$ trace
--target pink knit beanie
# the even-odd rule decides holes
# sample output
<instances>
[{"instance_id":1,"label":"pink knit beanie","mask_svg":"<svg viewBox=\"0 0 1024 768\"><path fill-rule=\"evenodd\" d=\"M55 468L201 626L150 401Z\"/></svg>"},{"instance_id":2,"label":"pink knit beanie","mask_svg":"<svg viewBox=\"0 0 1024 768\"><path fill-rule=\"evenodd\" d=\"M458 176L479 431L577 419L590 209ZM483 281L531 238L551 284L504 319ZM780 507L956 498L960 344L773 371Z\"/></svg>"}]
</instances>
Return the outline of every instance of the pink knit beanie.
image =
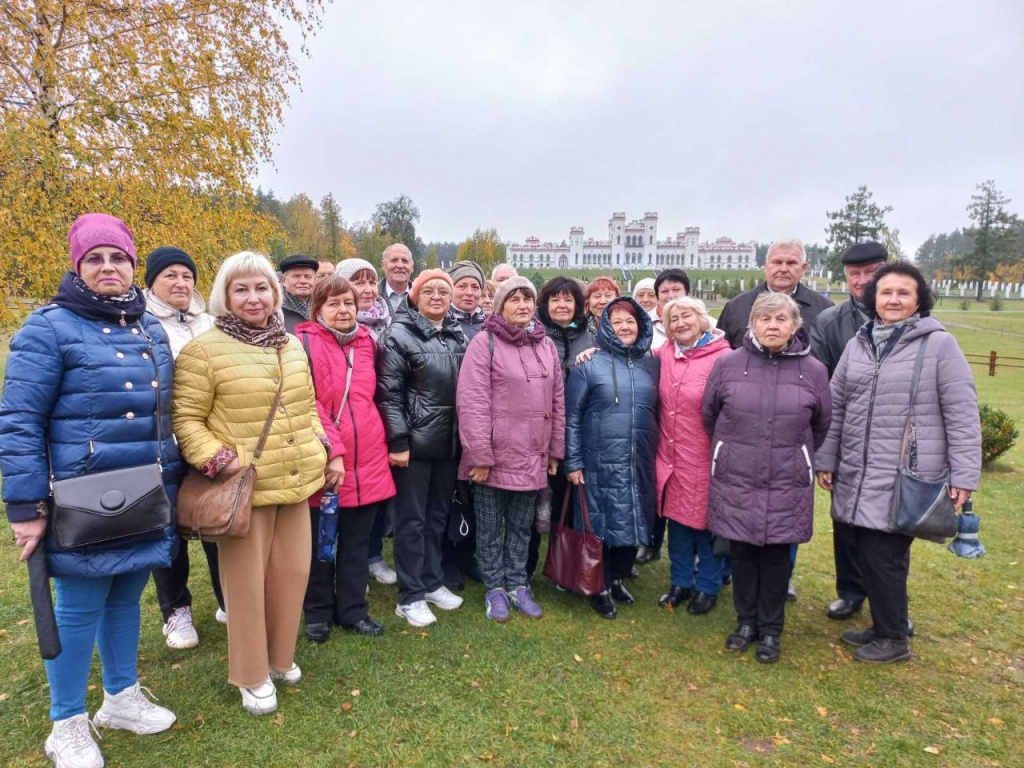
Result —
<instances>
[{"instance_id":1,"label":"pink knit beanie","mask_svg":"<svg viewBox=\"0 0 1024 768\"><path fill-rule=\"evenodd\" d=\"M446 282L453 289L453 281L450 275L442 269L428 269L421 272L415 279L409 291L409 300L415 306L417 305L419 293L423 286L432 280L440 279Z\"/></svg>"},{"instance_id":2,"label":"pink knit beanie","mask_svg":"<svg viewBox=\"0 0 1024 768\"><path fill-rule=\"evenodd\" d=\"M100 213L88 213L77 218L71 226L68 236L72 266L74 271L78 273L79 264L83 257L95 248L103 246L115 247L125 252L131 258L133 269L137 264L137 257L132 232L121 220L111 215Z\"/></svg>"}]
</instances>

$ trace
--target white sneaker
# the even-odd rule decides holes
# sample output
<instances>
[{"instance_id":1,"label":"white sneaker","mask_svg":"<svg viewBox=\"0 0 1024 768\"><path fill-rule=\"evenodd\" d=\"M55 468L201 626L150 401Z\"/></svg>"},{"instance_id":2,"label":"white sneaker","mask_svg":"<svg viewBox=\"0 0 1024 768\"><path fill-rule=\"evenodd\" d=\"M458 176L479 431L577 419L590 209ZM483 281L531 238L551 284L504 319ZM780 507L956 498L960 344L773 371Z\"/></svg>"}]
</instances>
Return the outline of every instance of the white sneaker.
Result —
<instances>
[{"instance_id":1,"label":"white sneaker","mask_svg":"<svg viewBox=\"0 0 1024 768\"><path fill-rule=\"evenodd\" d=\"M200 641L194 625L190 607L182 606L172 612L163 628L163 633L166 638L166 645L173 649L186 649L196 647Z\"/></svg>"},{"instance_id":2,"label":"white sneaker","mask_svg":"<svg viewBox=\"0 0 1024 768\"><path fill-rule=\"evenodd\" d=\"M104 768L104 758L90 730L94 728L89 720L87 714L81 714L66 719L54 721L51 733L47 738L44 747L46 756L53 762L56 768Z\"/></svg>"},{"instance_id":3,"label":"white sneaker","mask_svg":"<svg viewBox=\"0 0 1024 768\"><path fill-rule=\"evenodd\" d=\"M270 714L276 711L278 707L276 688L269 678L262 683L252 688L240 687L243 708L251 714L256 715Z\"/></svg>"},{"instance_id":4,"label":"white sneaker","mask_svg":"<svg viewBox=\"0 0 1024 768\"><path fill-rule=\"evenodd\" d=\"M270 674L271 680L281 682L285 685L290 686L295 686L302 680L302 672L298 665L293 662L290 668L286 670L279 670L271 667Z\"/></svg>"},{"instance_id":5,"label":"white sneaker","mask_svg":"<svg viewBox=\"0 0 1024 768\"><path fill-rule=\"evenodd\" d=\"M453 593L445 586L442 586L435 591L426 593L424 596L426 602L434 605L443 610L449 611L457 609L463 604L463 599Z\"/></svg>"},{"instance_id":6,"label":"white sneaker","mask_svg":"<svg viewBox=\"0 0 1024 768\"><path fill-rule=\"evenodd\" d=\"M397 584L397 574L385 561L381 560L373 563L369 565L369 574L377 581L382 584L389 585Z\"/></svg>"},{"instance_id":7,"label":"white sneaker","mask_svg":"<svg viewBox=\"0 0 1024 768\"><path fill-rule=\"evenodd\" d=\"M162 732L170 728L176 720L176 716L169 710L150 701L145 694L152 693L137 683L115 695L104 692L104 702L93 718L94 723L100 727L128 730L137 734L152 734Z\"/></svg>"},{"instance_id":8,"label":"white sneaker","mask_svg":"<svg viewBox=\"0 0 1024 768\"><path fill-rule=\"evenodd\" d=\"M215 615L215 618L218 623L226 624L228 619L227 614L222 608L218 608Z\"/></svg>"},{"instance_id":9,"label":"white sneaker","mask_svg":"<svg viewBox=\"0 0 1024 768\"><path fill-rule=\"evenodd\" d=\"M425 627L437 622L436 616L432 613L425 600L420 600L404 605L400 604L396 606L396 615L405 619L414 627Z\"/></svg>"}]
</instances>

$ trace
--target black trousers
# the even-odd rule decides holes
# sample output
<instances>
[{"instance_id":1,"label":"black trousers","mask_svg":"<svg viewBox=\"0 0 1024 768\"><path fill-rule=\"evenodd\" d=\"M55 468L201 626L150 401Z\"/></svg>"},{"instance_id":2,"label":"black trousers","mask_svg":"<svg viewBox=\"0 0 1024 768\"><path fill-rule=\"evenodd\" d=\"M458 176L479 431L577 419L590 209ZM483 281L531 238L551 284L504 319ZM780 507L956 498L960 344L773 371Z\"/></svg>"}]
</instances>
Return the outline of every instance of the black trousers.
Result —
<instances>
[{"instance_id":1,"label":"black trousers","mask_svg":"<svg viewBox=\"0 0 1024 768\"><path fill-rule=\"evenodd\" d=\"M787 589L792 569L790 554L791 545L787 543L758 546L743 542L730 541L730 553L732 564L734 604L739 623L755 627L761 635L781 635L783 628Z\"/></svg>"},{"instance_id":2,"label":"black trousers","mask_svg":"<svg viewBox=\"0 0 1024 768\"><path fill-rule=\"evenodd\" d=\"M312 534L311 567L303 607L306 624L327 623L349 626L369 617L366 596L368 577L368 544L375 519L386 504L384 501L360 507L348 508L338 507L337 549L334 563L320 561L317 557L317 543L320 513L318 507L310 507Z\"/></svg>"},{"instance_id":3,"label":"black trousers","mask_svg":"<svg viewBox=\"0 0 1024 768\"><path fill-rule=\"evenodd\" d=\"M658 552L661 551L664 541L666 530L667 518L660 515L656 517L651 536L650 548Z\"/></svg>"},{"instance_id":4,"label":"black trousers","mask_svg":"<svg viewBox=\"0 0 1024 768\"><path fill-rule=\"evenodd\" d=\"M909 555L913 537L854 526L860 569L870 606L871 615L875 631L879 637L906 641L908 632L908 607L907 582L909 571Z\"/></svg>"},{"instance_id":5,"label":"black trousers","mask_svg":"<svg viewBox=\"0 0 1024 768\"><path fill-rule=\"evenodd\" d=\"M627 546L615 547L603 544L603 558L605 589L609 589L613 581L629 579L639 549L634 546Z\"/></svg>"},{"instance_id":6,"label":"black trousers","mask_svg":"<svg viewBox=\"0 0 1024 768\"><path fill-rule=\"evenodd\" d=\"M182 539L170 566L166 568L157 568L152 571L159 605L165 622L175 610L185 606L192 607L192 595L188 587L190 569L189 542ZM218 552L216 542L201 542L208 566L214 593L219 607L223 609L225 604L220 582Z\"/></svg>"},{"instance_id":7,"label":"black trousers","mask_svg":"<svg viewBox=\"0 0 1024 768\"><path fill-rule=\"evenodd\" d=\"M442 541L446 534L458 464L453 460L410 460L408 467L394 467L392 471L397 493L394 526L394 550L395 568L398 578L398 604L403 605L424 599L425 593L435 591L443 585L443 571L441 563Z\"/></svg>"},{"instance_id":8,"label":"black trousers","mask_svg":"<svg viewBox=\"0 0 1024 768\"><path fill-rule=\"evenodd\" d=\"M860 603L866 598L866 592L861 574L857 545L857 532L856 526L833 520L833 545L836 574L836 593L838 597L853 603Z\"/></svg>"}]
</instances>

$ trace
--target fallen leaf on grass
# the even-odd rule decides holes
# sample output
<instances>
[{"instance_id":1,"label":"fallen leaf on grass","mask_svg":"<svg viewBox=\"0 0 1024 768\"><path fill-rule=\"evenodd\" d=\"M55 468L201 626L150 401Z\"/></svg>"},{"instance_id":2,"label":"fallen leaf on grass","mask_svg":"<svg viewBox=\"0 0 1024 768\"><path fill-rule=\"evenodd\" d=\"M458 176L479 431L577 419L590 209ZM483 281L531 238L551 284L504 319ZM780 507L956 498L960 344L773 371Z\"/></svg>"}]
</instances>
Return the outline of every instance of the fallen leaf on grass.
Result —
<instances>
[{"instance_id":1,"label":"fallen leaf on grass","mask_svg":"<svg viewBox=\"0 0 1024 768\"><path fill-rule=\"evenodd\" d=\"M176 663L171 664L170 669L173 670L179 670L183 667L182 666L180 662L176 662Z\"/></svg>"},{"instance_id":2,"label":"fallen leaf on grass","mask_svg":"<svg viewBox=\"0 0 1024 768\"><path fill-rule=\"evenodd\" d=\"M347 712L351 710L352 708L352 703L348 701L346 701L341 704L341 708L342 710Z\"/></svg>"},{"instance_id":3,"label":"fallen leaf on grass","mask_svg":"<svg viewBox=\"0 0 1024 768\"><path fill-rule=\"evenodd\" d=\"M570 723L570 727L573 729L578 729L578 720L577 718L573 718Z\"/></svg>"},{"instance_id":4,"label":"fallen leaf on grass","mask_svg":"<svg viewBox=\"0 0 1024 768\"><path fill-rule=\"evenodd\" d=\"M272 720L273 723L277 725L282 725L284 721L285 717L285 712L278 712Z\"/></svg>"},{"instance_id":5,"label":"fallen leaf on grass","mask_svg":"<svg viewBox=\"0 0 1024 768\"><path fill-rule=\"evenodd\" d=\"M991 724L997 727L1001 727L1005 724L999 717L993 717L988 720Z\"/></svg>"},{"instance_id":6,"label":"fallen leaf on grass","mask_svg":"<svg viewBox=\"0 0 1024 768\"><path fill-rule=\"evenodd\" d=\"M7 693L0 693L0 702L7 700L9 698L9 694Z\"/></svg>"},{"instance_id":7,"label":"fallen leaf on grass","mask_svg":"<svg viewBox=\"0 0 1024 768\"><path fill-rule=\"evenodd\" d=\"M360 696L361 692L361 690L359 689L355 689L351 691L351 696L356 697Z\"/></svg>"},{"instance_id":8,"label":"fallen leaf on grass","mask_svg":"<svg viewBox=\"0 0 1024 768\"><path fill-rule=\"evenodd\" d=\"M21 626L25 625L29 623L30 619L23 619L16 622L16 626Z\"/></svg>"},{"instance_id":9,"label":"fallen leaf on grass","mask_svg":"<svg viewBox=\"0 0 1024 768\"><path fill-rule=\"evenodd\" d=\"M205 723L205 719L203 714L199 713L195 718L196 722L202 725Z\"/></svg>"},{"instance_id":10,"label":"fallen leaf on grass","mask_svg":"<svg viewBox=\"0 0 1024 768\"><path fill-rule=\"evenodd\" d=\"M295 695L299 693L300 689L301 688L290 686L286 688L286 695Z\"/></svg>"},{"instance_id":11,"label":"fallen leaf on grass","mask_svg":"<svg viewBox=\"0 0 1024 768\"><path fill-rule=\"evenodd\" d=\"M479 681L473 680L475 681L471 681L470 686L475 689L477 689L481 688L481 684Z\"/></svg>"},{"instance_id":12,"label":"fallen leaf on grass","mask_svg":"<svg viewBox=\"0 0 1024 768\"><path fill-rule=\"evenodd\" d=\"M825 762L830 764L834 764L836 762L835 759L829 756L822 754L821 759Z\"/></svg>"},{"instance_id":13,"label":"fallen leaf on grass","mask_svg":"<svg viewBox=\"0 0 1024 768\"><path fill-rule=\"evenodd\" d=\"M355 738L358 734L358 730L354 730L349 733L349 738Z\"/></svg>"},{"instance_id":14,"label":"fallen leaf on grass","mask_svg":"<svg viewBox=\"0 0 1024 768\"><path fill-rule=\"evenodd\" d=\"M7 630L5 629L0 629L0 637L5 637L7 633Z\"/></svg>"},{"instance_id":15,"label":"fallen leaf on grass","mask_svg":"<svg viewBox=\"0 0 1024 768\"><path fill-rule=\"evenodd\" d=\"M581 663L583 662L583 658L579 655L574 653L574 657L573 657L576 662Z\"/></svg>"},{"instance_id":16,"label":"fallen leaf on grass","mask_svg":"<svg viewBox=\"0 0 1024 768\"><path fill-rule=\"evenodd\" d=\"M518 726L512 726L508 723L506 723L505 732L505 737L507 741L509 738L511 733L518 730Z\"/></svg>"},{"instance_id":17,"label":"fallen leaf on grass","mask_svg":"<svg viewBox=\"0 0 1024 768\"><path fill-rule=\"evenodd\" d=\"M87 687L87 691L92 691L96 690L96 685L94 684L89 684Z\"/></svg>"},{"instance_id":18,"label":"fallen leaf on grass","mask_svg":"<svg viewBox=\"0 0 1024 768\"><path fill-rule=\"evenodd\" d=\"M746 709L744 705L738 703L733 705L735 710L740 711L745 711Z\"/></svg>"},{"instance_id":19,"label":"fallen leaf on grass","mask_svg":"<svg viewBox=\"0 0 1024 768\"><path fill-rule=\"evenodd\" d=\"M786 745L790 743L788 739L782 736L778 732L770 739L774 744L778 746Z\"/></svg>"},{"instance_id":20,"label":"fallen leaf on grass","mask_svg":"<svg viewBox=\"0 0 1024 768\"><path fill-rule=\"evenodd\" d=\"M943 748L942 746L928 746L922 750L928 753L937 755L942 752Z\"/></svg>"},{"instance_id":21,"label":"fallen leaf on grass","mask_svg":"<svg viewBox=\"0 0 1024 768\"><path fill-rule=\"evenodd\" d=\"M825 707L816 707L817 714L821 717L828 717L828 709Z\"/></svg>"},{"instance_id":22,"label":"fallen leaf on grass","mask_svg":"<svg viewBox=\"0 0 1024 768\"><path fill-rule=\"evenodd\" d=\"M600 653L597 653L593 654L593 659L598 660L598 661L602 659L602 655Z\"/></svg>"},{"instance_id":23,"label":"fallen leaf on grass","mask_svg":"<svg viewBox=\"0 0 1024 768\"><path fill-rule=\"evenodd\" d=\"M481 761L491 761L494 759L494 755L489 752L484 752L478 756Z\"/></svg>"}]
</instances>

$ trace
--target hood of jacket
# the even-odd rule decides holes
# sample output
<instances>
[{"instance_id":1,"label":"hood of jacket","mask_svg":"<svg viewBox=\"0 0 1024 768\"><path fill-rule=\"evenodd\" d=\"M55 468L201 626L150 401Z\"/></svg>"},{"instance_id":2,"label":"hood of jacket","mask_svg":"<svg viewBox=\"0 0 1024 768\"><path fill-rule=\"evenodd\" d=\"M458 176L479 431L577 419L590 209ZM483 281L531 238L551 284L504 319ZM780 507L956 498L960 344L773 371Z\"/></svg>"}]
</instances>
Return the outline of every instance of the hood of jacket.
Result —
<instances>
[{"instance_id":1,"label":"hood of jacket","mask_svg":"<svg viewBox=\"0 0 1024 768\"><path fill-rule=\"evenodd\" d=\"M492 314L486 318L483 327L484 331L491 333L496 337L515 346L524 346L528 344L538 344L546 338L545 329L541 323L534 321L531 328L527 329L521 328L510 323L501 316Z\"/></svg>"},{"instance_id":2,"label":"hood of jacket","mask_svg":"<svg viewBox=\"0 0 1024 768\"><path fill-rule=\"evenodd\" d=\"M610 302L606 307L599 321L596 336L596 341L599 348L619 357L634 359L643 357L650 349L653 338L653 324L647 312L631 297L618 297ZM611 326L610 316L613 309L621 303L628 303L634 307L638 324L638 333L637 340L631 345L627 347L616 335Z\"/></svg>"},{"instance_id":3,"label":"hood of jacket","mask_svg":"<svg viewBox=\"0 0 1024 768\"><path fill-rule=\"evenodd\" d=\"M793 335L783 350L776 353L768 352L755 338L752 329L748 329L743 341L743 346L754 355L766 358L774 356L795 357L810 355L810 336L808 330L804 327L800 327Z\"/></svg>"},{"instance_id":4,"label":"hood of jacket","mask_svg":"<svg viewBox=\"0 0 1024 768\"><path fill-rule=\"evenodd\" d=\"M185 322L191 324L197 316L206 312L205 302L198 291L193 291L189 308L183 312L159 298L151 289L147 288L143 292L146 302L147 311L159 319L177 318L182 321L181 314L186 316Z\"/></svg>"}]
</instances>

